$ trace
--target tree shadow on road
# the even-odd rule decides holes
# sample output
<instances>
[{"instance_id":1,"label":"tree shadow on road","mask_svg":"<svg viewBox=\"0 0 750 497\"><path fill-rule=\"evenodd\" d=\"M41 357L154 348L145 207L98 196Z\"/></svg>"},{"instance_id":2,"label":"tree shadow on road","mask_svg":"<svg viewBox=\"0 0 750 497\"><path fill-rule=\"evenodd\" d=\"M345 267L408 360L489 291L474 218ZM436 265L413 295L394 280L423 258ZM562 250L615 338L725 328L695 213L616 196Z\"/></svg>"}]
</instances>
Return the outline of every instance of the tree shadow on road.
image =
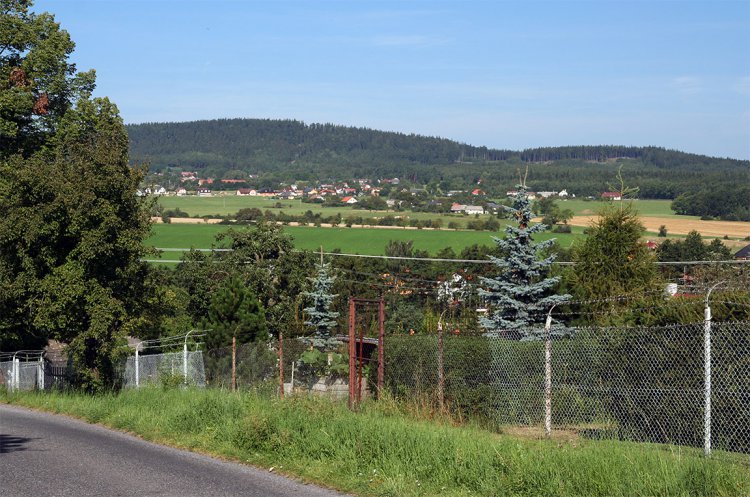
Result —
<instances>
[{"instance_id":1,"label":"tree shadow on road","mask_svg":"<svg viewBox=\"0 0 750 497\"><path fill-rule=\"evenodd\" d=\"M0 454L9 453L19 451L27 450L26 446L30 441L35 440L31 438L21 437L5 434L0 433Z\"/></svg>"}]
</instances>

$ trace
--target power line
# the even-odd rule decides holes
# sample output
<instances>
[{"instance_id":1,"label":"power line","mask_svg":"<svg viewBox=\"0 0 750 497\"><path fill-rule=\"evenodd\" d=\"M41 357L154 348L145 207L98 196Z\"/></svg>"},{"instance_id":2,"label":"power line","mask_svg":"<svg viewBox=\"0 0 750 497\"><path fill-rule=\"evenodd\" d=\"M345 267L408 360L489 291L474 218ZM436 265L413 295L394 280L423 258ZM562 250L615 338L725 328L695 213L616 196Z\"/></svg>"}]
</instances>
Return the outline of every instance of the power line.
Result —
<instances>
[{"instance_id":1,"label":"power line","mask_svg":"<svg viewBox=\"0 0 750 497\"><path fill-rule=\"evenodd\" d=\"M423 257L391 256L381 255L357 254L334 252L323 252L323 255L338 257L365 258L392 260L456 263L487 264L493 264L491 260L437 258ZM745 264L750 263L750 260L695 260L693 261L654 261L653 263L657 265L695 265L718 264ZM191 251L206 252L233 252L234 249L219 248L205 249L179 248L158 248L156 249L165 252L187 252ZM576 264L575 262L563 261L553 261L552 264L566 266L572 266ZM156 260L142 260L145 262L183 262L179 260L169 260L160 259ZM307 252L304 250L295 250L295 252Z\"/></svg>"}]
</instances>

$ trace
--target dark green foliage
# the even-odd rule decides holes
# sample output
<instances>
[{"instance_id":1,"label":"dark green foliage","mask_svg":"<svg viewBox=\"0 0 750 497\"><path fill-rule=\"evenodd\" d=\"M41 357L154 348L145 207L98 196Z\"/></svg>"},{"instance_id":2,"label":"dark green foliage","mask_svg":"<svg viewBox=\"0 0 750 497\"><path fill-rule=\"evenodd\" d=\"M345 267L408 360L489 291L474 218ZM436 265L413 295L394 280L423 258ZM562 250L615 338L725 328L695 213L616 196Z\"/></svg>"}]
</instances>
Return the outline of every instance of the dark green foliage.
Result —
<instances>
[{"instance_id":1,"label":"dark green foliage","mask_svg":"<svg viewBox=\"0 0 750 497\"><path fill-rule=\"evenodd\" d=\"M148 267L140 259L146 254L142 243L149 233L148 207L135 194L143 172L128 165L128 138L116 106L105 98L89 99L94 86L94 72L78 73L68 59L75 45L49 14L34 15L27 11L32 2L4 0L0 3L0 140L0 302L0 349L42 345L50 337L68 344L68 351L83 387L91 391L114 386L116 363L124 352L125 337L143 328L148 299L153 295L147 284Z\"/></svg>"},{"instance_id":2,"label":"dark green foliage","mask_svg":"<svg viewBox=\"0 0 750 497\"><path fill-rule=\"evenodd\" d=\"M294 251L290 236L284 233L281 226L260 222L256 225L229 230L218 235L217 241L231 248L233 252L204 253L195 251L187 252L175 271L173 284L186 290L190 298L186 310L197 324L206 316L213 293L221 286L226 278L238 277L260 301L264 311L269 333L275 336L282 332L289 336L304 334L305 328L302 316L303 293L306 289L308 276L314 269L314 258L308 253ZM227 245L223 240L230 240Z\"/></svg>"},{"instance_id":3,"label":"dark green foliage","mask_svg":"<svg viewBox=\"0 0 750 497\"><path fill-rule=\"evenodd\" d=\"M26 159L12 158L6 175L10 188L0 199L0 210L5 214L0 220L0 273L4 282L0 307L12 308L10 327L35 336L48 336L70 344L70 352L89 388L96 389L111 381L117 346L124 343L125 334L138 332L144 299L150 291L144 287L148 266L139 260L146 252L141 242L149 235L149 225L146 206L134 195L142 174L127 165L127 138L116 108L106 98L92 101L83 100L65 114L47 150Z\"/></svg>"},{"instance_id":4,"label":"dark green foliage","mask_svg":"<svg viewBox=\"0 0 750 497\"><path fill-rule=\"evenodd\" d=\"M696 231L691 231L684 240L666 240L657 248L657 256L659 261L696 261L719 260L730 260L732 257L732 251L719 239L714 239L708 244L704 243L701 235Z\"/></svg>"},{"instance_id":5,"label":"dark green foliage","mask_svg":"<svg viewBox=\"0 0 750 497\"><path fill-rule=\"evenodd\" d=\"M231 345L233 336L237 339L238 343L261 342L268 338L268 334L265 319L265 313L263 308L255 295L239 277L235 276L223 280L221 285L213 294L208 310L208 314L203 322L203 328L207 330L206 343L207 348L212 349L226 347Z\"/></svg>"},{"instance_id":6,"label":"dark green foliage","mask_svg":"<svg viewBox=\"0 0 750 497\"><path fill-rule=\"evenodd\" d=\"M0 161L16 153L27 157L44 146L46 142L53 134L62 118L78 99L87 99L94 87L94 71L77 73L75 66L68 59L75 46L66 31L60 29L53 16L47 13L37 14L29 12L32 2L21 0L0 0L0 98Z\"/></svg>"},{"instance_id":7,"label":"dark green foliage","mask_svg":"<svg viewBox=\"0 0 750 497\"><path fill-rule=\"evenodd\" d=\"M677 196L672 203L672 209L678 214L702 216L734 221L750 221L750 178L745 167L745 174L732 183L724 181L713 184L701 184L695 185L688 191Z\"/></svg>"},{"instance_id":8,"label":"dark green foliage","mask_svg":"<svg viewBox=\"0 0 750 497\"><path fill-rule=\"evenodd\" d=\"M566 224L573 216L572 210L568 209L561 209L554 199L550 197L539 199L539 201L534 204L534 211L542 216L541 223L548 226L553 226L559 223Z\"/></svg>"},{"instance_id":9,"label":"dark green foliage","mask_svg":"<svg viewBox=\"0 0 750 497\"><path fill-rule=\"evenodd\" d=\"M651 293L659 288L660 282L653 256L640 238L643 228L634 209L630 203L605 207L600 216L589 230L589 235L583 243L573 247L573 260L577 264L566 273L566 283L576 298L586 301L585 307L589 321L601 324L615 324L622 309L615 297L641 295Z\"/></svg>"}]
</instances>

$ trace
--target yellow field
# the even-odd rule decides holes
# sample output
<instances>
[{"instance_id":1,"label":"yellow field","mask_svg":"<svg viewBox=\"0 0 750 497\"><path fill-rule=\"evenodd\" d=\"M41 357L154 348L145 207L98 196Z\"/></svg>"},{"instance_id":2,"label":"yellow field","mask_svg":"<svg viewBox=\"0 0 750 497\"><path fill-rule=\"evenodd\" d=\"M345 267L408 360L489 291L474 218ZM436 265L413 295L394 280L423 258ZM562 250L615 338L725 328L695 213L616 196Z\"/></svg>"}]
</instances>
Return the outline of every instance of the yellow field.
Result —
<instances>
[{"instance_id":1,"label":"yellow field","mask_svg":"<svg viewBox=\"0 0 750 497\"><path fill-rule=\"evenodd\" d=\"M742 238L750 236L750 222L718 221L707 221L689 218L683 219L673 216L666 217L652 216L644 216L639 219L645 227L648 232L657 232L662 225L666 226L669 235L686 234L693 230L698 231L703 237L722 237L726 235L733 238ZM575 216L568 223L575 226L589 226L598 216Z\"/></svg>"}]
</instances>

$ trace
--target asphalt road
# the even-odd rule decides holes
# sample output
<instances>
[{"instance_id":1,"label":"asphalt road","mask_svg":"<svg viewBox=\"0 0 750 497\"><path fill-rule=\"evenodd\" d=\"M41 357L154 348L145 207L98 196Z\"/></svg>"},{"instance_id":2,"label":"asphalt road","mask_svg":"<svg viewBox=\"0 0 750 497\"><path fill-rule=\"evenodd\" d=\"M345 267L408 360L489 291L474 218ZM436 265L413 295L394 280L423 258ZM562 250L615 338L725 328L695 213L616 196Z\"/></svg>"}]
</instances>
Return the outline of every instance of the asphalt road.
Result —
<instances>
[{"instance_id":1,"label":"asphalt road","mask_svg":"<svg viewBox=\"0 0 750 497\"><path fill-rule=\"evenodd\" d=\"M45 496L105 497L124 496L213 496L273 497L292 496L333 497L340 494L318 487L302 484L263 470L221 461L201 455L157 445L128 435L67 418L0 404L0 497Z\"/></svg>"}]
</instances>

